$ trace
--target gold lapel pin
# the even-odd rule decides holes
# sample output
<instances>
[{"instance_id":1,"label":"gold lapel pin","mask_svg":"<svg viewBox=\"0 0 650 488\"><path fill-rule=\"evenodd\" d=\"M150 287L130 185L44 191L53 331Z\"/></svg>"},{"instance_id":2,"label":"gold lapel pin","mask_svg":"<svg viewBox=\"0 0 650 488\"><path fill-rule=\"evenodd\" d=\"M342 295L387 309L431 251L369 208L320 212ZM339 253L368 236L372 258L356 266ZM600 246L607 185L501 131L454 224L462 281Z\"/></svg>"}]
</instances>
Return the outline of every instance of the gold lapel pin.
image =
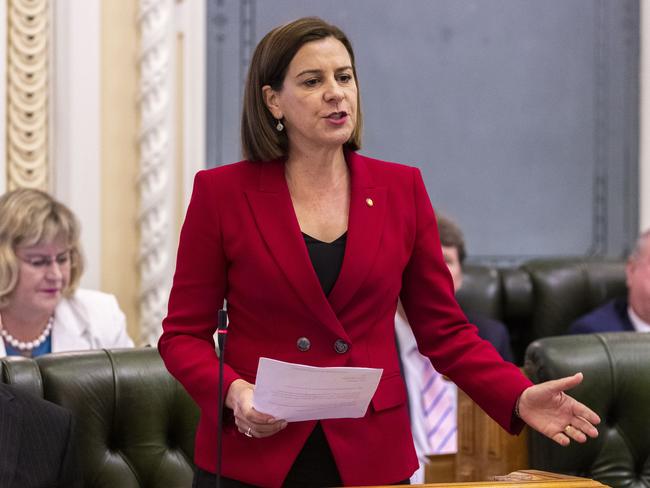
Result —
<instances>
[{"instance_id":1,"label":"gold lapel pin","mask_svg":"<svg viewBox=\"0 0 650 488\"><path fill-rule=\"evenodd\" d=\"M374 203L372 199L367 197L365 201L368 207L373 207Z\"/></svg>"}]
</instances>

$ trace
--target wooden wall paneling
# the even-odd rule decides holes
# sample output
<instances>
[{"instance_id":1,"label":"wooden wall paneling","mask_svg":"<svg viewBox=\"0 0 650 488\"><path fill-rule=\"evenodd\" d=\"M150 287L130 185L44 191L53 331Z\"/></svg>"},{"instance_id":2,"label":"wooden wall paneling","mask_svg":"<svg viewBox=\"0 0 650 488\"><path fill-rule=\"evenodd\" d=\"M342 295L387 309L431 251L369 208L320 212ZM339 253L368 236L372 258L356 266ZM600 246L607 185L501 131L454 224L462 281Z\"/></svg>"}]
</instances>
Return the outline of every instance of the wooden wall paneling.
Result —
<instances>
[{"instance_id":1,"label":"wooden wall paneling","mask_svg":"<svg viewBox=\"0 0 650 488\"><path fill-rule=\"evenodd\" d=\"M391 0L360 0L344 3L337 0L290 0L258 1L208 0L208 163L216 166L240 159L238 131L241 105L242 72L252 45L271 28L304 15L318 15L344 28L355 48L364 117L364 154L420 167L434 207L457 219L465 232L472 259L486 262L511 263L534 257L565 255L622 255L637 234L639 195L638 182L639 0L577 0L573 1L495 0L491 2L411 0L408 8Z\"/></svg>"},{"instance_id":2,"label":"wooden wall paneling","mask_svg":"<svg viewBox=\"0 0 650 488\"><path fill-rule=\"evenodd\" d=\"M458 452L456 456L456 481L479 481L488 480L495 476L503 475L517 470L526 469L528 465L528 445L527 441L528 433L527 428L518 436L511 436L484 412L459 388L458 395L458 411L463 413L459 415L458 426L458 437L459 441Z\"/></svg>"}]
</instances>

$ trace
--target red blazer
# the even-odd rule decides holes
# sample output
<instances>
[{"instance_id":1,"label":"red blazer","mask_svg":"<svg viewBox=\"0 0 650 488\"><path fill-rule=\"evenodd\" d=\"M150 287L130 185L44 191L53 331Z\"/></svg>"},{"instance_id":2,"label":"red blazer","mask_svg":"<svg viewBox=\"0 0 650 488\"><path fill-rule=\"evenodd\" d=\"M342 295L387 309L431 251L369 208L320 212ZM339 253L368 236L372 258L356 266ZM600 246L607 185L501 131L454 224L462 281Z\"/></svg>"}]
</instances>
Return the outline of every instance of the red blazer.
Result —
<instances>
[{"instance_id":1,"label":"red blazer","mask_svg":"<svg viewBox=\"0 0 650 488\"><path fill-rule=\"evenodd\" d=\"M253 383L260 356L316 366L353 366L383 368L383 376L364 418L325 420L321 422L344 485L384 485L408 478L418 466L412 442L404 382L401 378L394 336L394 314L400 296L422 353L431 359L436 369L451 378L500 424L515 433L523 426L512 417L515 400L530 383L513 364L505 363L489 343L480 339L474 326L469 324L455 301L452 281L442 257L435 217L420 172L415 168L374 160L349 151L346 155L351 174L351 192L347 244L341 272L329 296L325 296L314 270L294 212L281 161L255 163L246 161L200 172L196 176L193 193L181 234L175 275L159 349L168 369L185 387L202 410L197 433L195 463L203 469L215 472L218 363L213 341L217 311L227 299L230 324L225 355L224 382L226 389L237 377ZM280 486L316 422L295 422L276 435L264 439L248 438L237 431L232 416L226 416L223 440L223 475L256 485ZM307 352L300 351L296 342L306 336L312 345Z\"/></svg>"}]
</instances>

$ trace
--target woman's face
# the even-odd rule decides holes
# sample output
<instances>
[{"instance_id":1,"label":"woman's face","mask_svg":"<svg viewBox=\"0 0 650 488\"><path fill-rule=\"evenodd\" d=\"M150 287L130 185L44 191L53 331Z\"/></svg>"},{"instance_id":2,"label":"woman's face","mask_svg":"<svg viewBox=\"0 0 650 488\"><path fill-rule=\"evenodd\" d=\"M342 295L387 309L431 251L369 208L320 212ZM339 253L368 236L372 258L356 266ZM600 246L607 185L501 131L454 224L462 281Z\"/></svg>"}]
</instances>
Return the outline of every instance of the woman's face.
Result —
<instances>
[{"instance_id":1,"label":"woman's face","mask_svg":"<svg viewBox=\"0 0 650 488\"><path fill-rule=\"evenodd\" d=\"M62 298L63 292L67 287L70 281L70 273L71 267L70 250L64 239L57 239L52 242L30 246L21 246L15 250L19 261L19 278L16 288L12 294L9 306L26 314L43 313L52 314L56 306Z\"/></svg>"},{"instance_id":2,"label":"woman's face","mask_svg":"<svg viewBox=\"0 0 650 488\"><path fill-rule=\"evenodd\" d=\"M267 106L276 119L282 119L290 144L290 150L297 148L306 149L341 146L350 139L356 125L357 113L357 87L349 54L341 42L332 37L307 43L300 48L290 63L281 90L276 92L268 85L263 88Z\"/></svg>"}]
</instances>

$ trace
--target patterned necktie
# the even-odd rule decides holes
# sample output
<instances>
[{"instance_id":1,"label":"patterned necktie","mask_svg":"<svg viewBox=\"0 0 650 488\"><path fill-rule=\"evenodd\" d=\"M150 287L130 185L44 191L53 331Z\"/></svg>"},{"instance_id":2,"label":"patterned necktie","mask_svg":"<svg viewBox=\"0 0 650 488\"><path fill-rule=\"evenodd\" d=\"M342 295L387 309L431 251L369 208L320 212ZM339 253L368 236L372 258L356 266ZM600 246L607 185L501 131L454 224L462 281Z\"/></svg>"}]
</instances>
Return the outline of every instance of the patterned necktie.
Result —
<instances>
[{"instance_id":1,"label":"patterned necktie","mask_svg":"<svg viewBox=\"0 0 650 488\"><path fill-rule=\"evenodd\" d=\"M420 409L425 426L431 454L447 454L457 452L457 401L456 388L454 384L444 379L442 375L433 368L429 359L421 355L415 348L412 353L417 354L422 365L422 381Z\"/></svg>"}]
</instances>

